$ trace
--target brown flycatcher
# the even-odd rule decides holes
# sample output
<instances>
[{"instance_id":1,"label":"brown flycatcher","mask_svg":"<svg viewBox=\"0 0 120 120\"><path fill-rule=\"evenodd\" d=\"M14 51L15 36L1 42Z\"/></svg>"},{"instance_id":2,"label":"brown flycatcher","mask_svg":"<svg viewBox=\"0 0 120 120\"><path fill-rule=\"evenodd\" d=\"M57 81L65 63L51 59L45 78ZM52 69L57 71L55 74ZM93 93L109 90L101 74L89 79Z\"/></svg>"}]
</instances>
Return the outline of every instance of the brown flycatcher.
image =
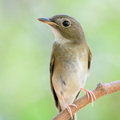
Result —
<instances>
[{"instance_id":1,"label":"brown flycatcher","mask_svg":"<svg viewBox=\"0 0 120 120\"><path fill-rule=\"evenodd\" d=\"M55 36L55 42L54 42L51 56L50 69L50 80L52 92L55 100L56 106L58 108L59 112L67 108L68 111L71 116L72 117L68 120L75 120L75 115L73 116L70 108L69 105L76 106L76 105L72 103L77 99L79 92L80 94L80 90L86 91L87 95L91 97L91 101L95 97L93 93L91 91L84 89L84 87L90 68L92 55L89 47L86 41L84 33L82 28L80 24L73 18L69 16L65 15L56 15L50 18L38 18L38 20L49 25L53 32Z\"/></svg>"}]
</instances>

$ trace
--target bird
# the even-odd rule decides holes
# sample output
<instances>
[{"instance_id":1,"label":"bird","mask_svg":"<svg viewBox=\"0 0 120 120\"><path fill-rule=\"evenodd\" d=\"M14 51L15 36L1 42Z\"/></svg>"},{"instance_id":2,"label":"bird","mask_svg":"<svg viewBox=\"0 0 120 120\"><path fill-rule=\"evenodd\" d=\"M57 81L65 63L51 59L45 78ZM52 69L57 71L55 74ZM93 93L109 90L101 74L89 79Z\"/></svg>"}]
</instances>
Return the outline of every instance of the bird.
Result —
<instances>
[{"instance_id":1,"label":"bird","mask_svg":"<svg viewBox=\"0 0 120 120\"><path fill-rule=\"evenodd\" d=\"M77 119L75 113L73 116L70 106L78 107L73 103L76 101L81 90L85 91L88 96L88 98L91 97L91 100L95 99L95 96L93 92L88 90L84 88L85 83L90 70L91 65L92 55L91 51L87 42L82 28L80 23L75 19L73 17L66 15L61 14L48 18L38 18L39 21L47 24L52 30L54 34L55 38L52 48L51 58L50 63L50 82L51 88L55 102L57 108L60 113L63 109L67 109L67 110L70 115L70 116L69 120L75 120Z\"/></svg>"}]
</instances>

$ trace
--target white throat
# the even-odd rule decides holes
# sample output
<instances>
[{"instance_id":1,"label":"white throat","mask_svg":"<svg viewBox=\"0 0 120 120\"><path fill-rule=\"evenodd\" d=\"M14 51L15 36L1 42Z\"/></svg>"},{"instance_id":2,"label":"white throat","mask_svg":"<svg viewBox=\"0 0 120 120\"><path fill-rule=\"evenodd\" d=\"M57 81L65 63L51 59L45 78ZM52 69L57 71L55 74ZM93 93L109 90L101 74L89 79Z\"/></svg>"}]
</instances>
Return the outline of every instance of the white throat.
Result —
<instances>
[{"instance_id":1,"label":"white throat","mask_svg":"<svg viewBox=\"0 0 120 120\"><path fill-rule=\"evenodd\" d=\"M55 28L50 26L50 27L52 30L54 34L55 38L55 40L57 43L64 44L68 42L69 42L71 41L67 39L62 36L59 31L55 29Z\"/></svg>"}]
</instances>

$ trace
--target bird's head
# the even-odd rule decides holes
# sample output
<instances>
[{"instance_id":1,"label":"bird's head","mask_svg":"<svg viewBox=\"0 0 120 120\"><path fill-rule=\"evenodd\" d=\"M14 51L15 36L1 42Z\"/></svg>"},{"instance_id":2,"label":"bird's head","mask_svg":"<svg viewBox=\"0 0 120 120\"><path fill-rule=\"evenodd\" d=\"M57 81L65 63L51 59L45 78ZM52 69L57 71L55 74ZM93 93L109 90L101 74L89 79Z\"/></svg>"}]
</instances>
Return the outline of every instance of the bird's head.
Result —
<instances>
[{"instance_id":1,"label":"bird's head","mask_svg":"<svg viewBox=\"0 0 120 120\"><path fill-rule=\"evenodd\" d=\"M83 31L81 26L80 23L73 18L69 16L65 15L56 15L50 18L38 18L38 20L49 25L53 31L56 40L60 39L61 40L65 40L62 38L66 38L65 39L73 42L77 42L84 41L85 39Z\"/></svg>"}]
</instances>

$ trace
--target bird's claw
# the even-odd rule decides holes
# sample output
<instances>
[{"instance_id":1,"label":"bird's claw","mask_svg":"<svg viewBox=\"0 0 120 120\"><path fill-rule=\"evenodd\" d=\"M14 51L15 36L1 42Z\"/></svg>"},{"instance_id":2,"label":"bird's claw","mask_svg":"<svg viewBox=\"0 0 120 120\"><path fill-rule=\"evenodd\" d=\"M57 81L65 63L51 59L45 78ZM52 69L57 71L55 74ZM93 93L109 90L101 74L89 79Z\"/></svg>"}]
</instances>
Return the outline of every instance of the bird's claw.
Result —
<instances>
[{"instance_id":1,"label":"bird's claw","mask_svg":"<svg viewBox=\"0 0 120 120\"><path fill-rule=\"evenodd\" d=\"M74 104L68 104L70 105L65 105L67 110L73 120L73 116L70 106L76 107L76 108L78 107Z\"/></svg>"},{"instance_id":2,"label":"bird's claw","mask_svg":"<svg viewBox=\"0 0 120 120\"><path fill-rule=\"evenodd\" d=\"M91 99L92 107L93 105L93 101L96 100L95 94L91 91L83 88L80 89L84 91L85 91L87 95L89 101L89 99Z\"/></svg>"}]
</instances>

